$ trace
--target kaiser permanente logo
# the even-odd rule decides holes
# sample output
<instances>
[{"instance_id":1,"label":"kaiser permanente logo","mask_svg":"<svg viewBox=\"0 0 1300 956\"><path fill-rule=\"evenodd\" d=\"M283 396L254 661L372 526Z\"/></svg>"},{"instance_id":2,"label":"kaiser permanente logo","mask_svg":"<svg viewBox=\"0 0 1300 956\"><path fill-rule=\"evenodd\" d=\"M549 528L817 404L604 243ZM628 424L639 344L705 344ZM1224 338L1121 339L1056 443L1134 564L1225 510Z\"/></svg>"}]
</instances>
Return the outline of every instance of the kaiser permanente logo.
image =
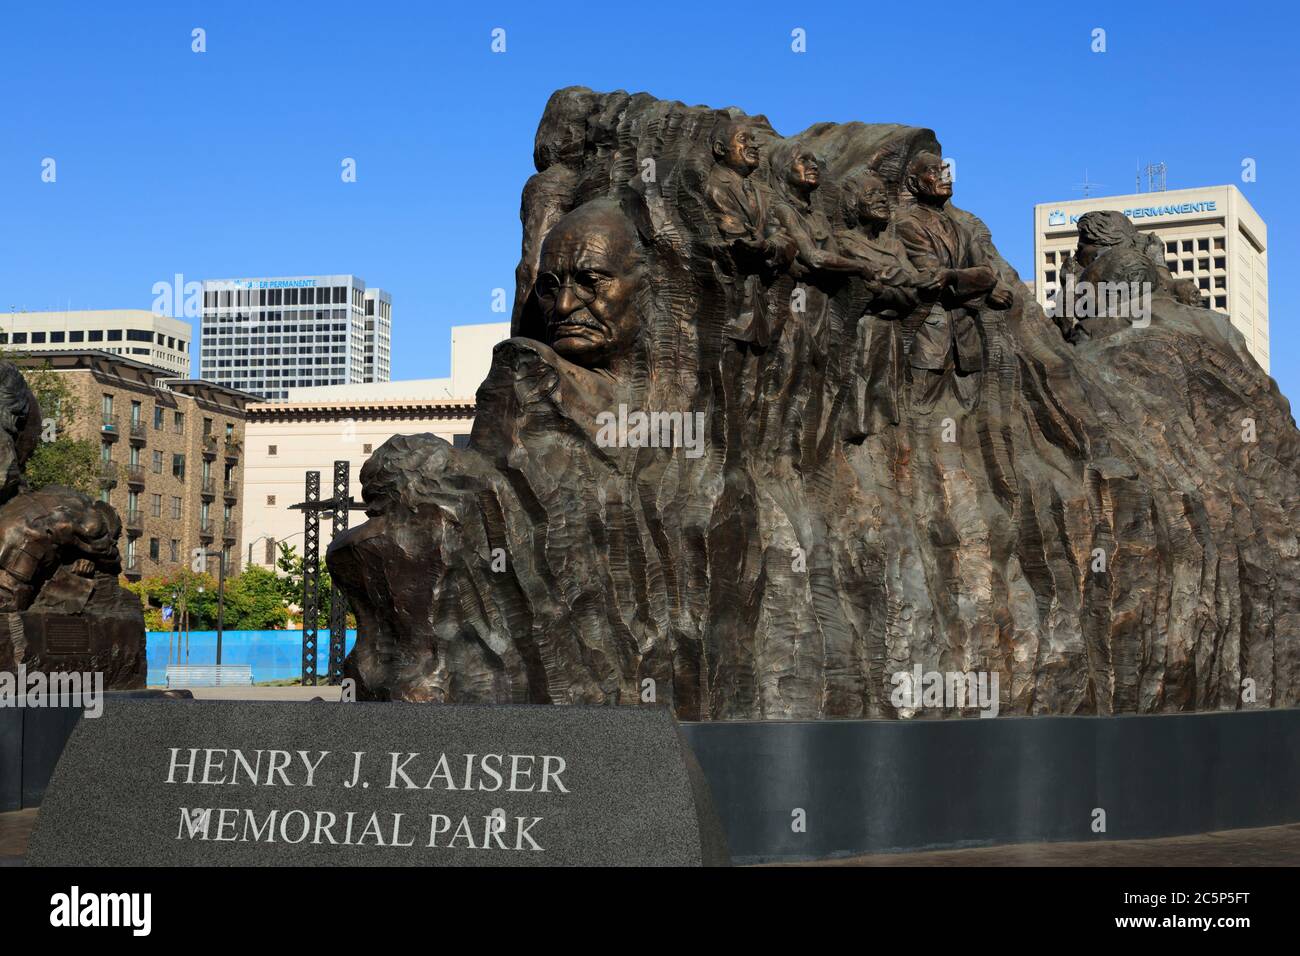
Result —
<instances>
[{"instance_id":1,"label":"kaiser permanente logo","mask_svg":"<svg viewBox=\"0 0 1300 956\"><path fill-rule=\"evenodd\" d=\"M1162 216L1179 215L1217 211L1217 200L1204 200L1177 204L1127 208L1122 210L1123 214L1131 219L1157 218ZM1053 227L1067 225L1067 215L1059 208L1048 212L1048 226ZM1072 225L1077 223L1082 213L1068 215L1068 223Z\"/></svg>"}]
</instances>

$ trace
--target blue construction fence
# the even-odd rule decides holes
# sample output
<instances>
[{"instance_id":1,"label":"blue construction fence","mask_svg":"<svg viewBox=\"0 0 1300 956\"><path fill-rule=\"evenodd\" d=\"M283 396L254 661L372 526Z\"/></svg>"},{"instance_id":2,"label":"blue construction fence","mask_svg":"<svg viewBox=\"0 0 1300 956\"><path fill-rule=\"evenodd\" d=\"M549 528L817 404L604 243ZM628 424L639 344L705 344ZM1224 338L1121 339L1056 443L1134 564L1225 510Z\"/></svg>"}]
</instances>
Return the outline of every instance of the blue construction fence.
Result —
<instances>
[{"instance_id":1,"label":"blue construction fence","mask_svg":"<svg viewBox=\"0 0 1300 956\"><path fill-rule=\"evenodd\" d=\"M254 682L281 680L301 677L302 668L302 630L297 630L223 631L222 646L222 664L251 664ZM169 660L168 647L171 640L173 662L195 664L216 664L216 630L189 632L188 658L185 657L186 643L184 635L180 635L180 660L176 659L177 635L169 631L147 631L148 686L165 686L165 673ZM317 675L327 675L330 634L329 629L319 629L317 640ZM356 641L356 629L346 631L345 647L349 653Z\"/></svg>"}]
</instances>

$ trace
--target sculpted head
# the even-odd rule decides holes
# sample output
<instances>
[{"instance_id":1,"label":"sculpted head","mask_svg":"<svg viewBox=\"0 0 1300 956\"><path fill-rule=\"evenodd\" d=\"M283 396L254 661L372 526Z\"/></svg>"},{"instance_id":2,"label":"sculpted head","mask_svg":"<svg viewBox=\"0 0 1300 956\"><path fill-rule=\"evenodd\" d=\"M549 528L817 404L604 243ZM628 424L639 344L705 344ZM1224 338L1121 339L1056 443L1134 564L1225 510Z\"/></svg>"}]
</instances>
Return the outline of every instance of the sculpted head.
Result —
<instances>
[{"instance_id":1,"label":"sculpted head","mask_svg":"<svg viewBox=\"0 0 1300 956\"><path fill-rule=\"evenodd\" d=\"M891 217L890 189L875 173L865 172L851 178L843 184L843 189L846 217L851 227L860 224L886 224Z\"/></svg>"},{"instance_id":2,"label":"sculpted head","mask_svg":"<svg viewBox=\"0 0 1300 956\"><path fill-rule=\"evenodd\" d=\"M562 357L587 368L608 367L611 360L631 350L640 333L640 317L636 300L645 270L640 243L635 229L614 200L598 200L587 203L564 216L552 229L543 242L535 291L544 318L547 343Z\"/></svg>"},{"instance_id":3,"label":"sculpted head","mask_svg":"<svg viewBox=\"0 0 1300 956\"><path fill-rule=\"evenodd\" d=\"M908 165L905 181L907 191L919 201L934 205L941 205L951 198L953 191L950 173L942 158L935 153L922 151L914 156Z\"/></svg>"},{"instance_id":4,"label":"sculpted head","mask_svg":"<svg viewBox=\"0 0 1300 956\"><path fill-rule=\"evenodd\" d=\"M821 169L818 159L811 149L804 147L797 147L791 155L785 173L786 181L789 187L796 192L807 195L819 186Z\"/></svg>"},{"instance_id":5,"label":"sculpted head","mask_svg":"<svg viewBox=\"0 0 1300 956\"><path fill-rule=\"evenodd\" d=\"M747 176L759 167L761 157L760 150L753 125L743 120L726 120L715 127L711 139L711 148L715 161L733 170L743 176Z\"/></svg>"}]
</instances>

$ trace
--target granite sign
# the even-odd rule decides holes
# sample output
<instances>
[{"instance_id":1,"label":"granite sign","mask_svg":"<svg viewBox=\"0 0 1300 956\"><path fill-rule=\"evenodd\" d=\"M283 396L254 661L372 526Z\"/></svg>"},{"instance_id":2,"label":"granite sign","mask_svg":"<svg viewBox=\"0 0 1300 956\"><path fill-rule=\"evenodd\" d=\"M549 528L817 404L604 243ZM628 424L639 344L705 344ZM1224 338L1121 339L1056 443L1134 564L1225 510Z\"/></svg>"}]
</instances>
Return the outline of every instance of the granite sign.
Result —
<instances>
[{"instance_id":1,"label":"granite sign","mask_svg":"<svg viewBox=\"0 0 1300 956\"><path fill-rule=\"evenodd\" d=\"M95 721L82 721L68 743L42 807L27 859L31 865L690 865L726 863L726 848L703 777L666 709L449 706L435 709L391 704L147 701L121 701Z\"/></svg>"}]
</instances>

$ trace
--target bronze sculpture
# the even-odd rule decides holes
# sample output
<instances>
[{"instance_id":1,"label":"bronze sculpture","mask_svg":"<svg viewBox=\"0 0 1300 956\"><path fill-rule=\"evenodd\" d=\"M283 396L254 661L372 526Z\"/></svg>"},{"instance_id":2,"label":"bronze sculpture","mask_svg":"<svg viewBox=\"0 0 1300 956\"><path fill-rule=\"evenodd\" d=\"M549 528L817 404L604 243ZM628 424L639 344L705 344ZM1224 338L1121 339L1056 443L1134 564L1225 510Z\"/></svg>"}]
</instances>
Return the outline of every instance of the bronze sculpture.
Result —
<instances>
[{"instance_id":1,"label":"bronze sculpture","mask_svg":"<svg viewBox=\"0 0 1300 956\"><path fill-rule=\"evenodd\" d=\"M327 560L363 623L349 669L363 697L424 701L667 704L683 719L968 716L968 701L897 703L890 678L911 670L1000 674L1000 714L1102 714L1293 706L1300 700L1299 509L1290 490L1300 476L1300 438L1284 401L1221 316L1157 294L1153 321L1071 344L1032 300L978 218L952 205L934 133L898 125L822 124L783 139L762 119L647 97L574 88L553 95L537 130L537 174L525 188L513 339L499 345L482 388L469 449L455 450L432 436L401 436L379 449L362 476L371 519L335 541ZM595 420L622 407L703 419L702 455L671 447L597 442ZM582 316L605 283L634 290L636 338L615 333L633 324ZM585 278L558 250L582 247L583 232L606 253ZM1083 250L1080 266L1106 278L1126 258ZM1243 443L1240 421L1251 418L1258 443Z\"/></svg>"},{"instance_id":2,"label":"bronze sculpture","mask_svg":"<svg viewBox=\"0 0 1300 956\"><path fill-rule=\"evenodd\" d=\"M29 490L21 473L40 436L41 416L39 404L14 364L0 361L0 462L4 467L4 483L0 498L0 670L102 672L107 689L134 689L144 687L146 674L144 619L139 600L119 585L121 566L117 543L123 527L114 509L79 492L58 486Z\"/></svg>"},{"instance_id":3,"label":"bronze sculpture","mask_svg":"<svg viewBox=\"0 0 1300 956\"><path fill-rule=\"evenodd\" d=\"M967 231L945 212L953 186L942 159L934 153L919 153L908 166L905 196L893 227L917 271L925 276L923 305L909 321L914 328L908 354L914 378L913 403L917 409L932 409L946 383L951 382L962 407L970 411L976 400L983 367L982 349L977 317L979 299L990 307L1004 310L1013 303L1008 288L999 287L998 278Z\"/></svg>"}]
</instances>

